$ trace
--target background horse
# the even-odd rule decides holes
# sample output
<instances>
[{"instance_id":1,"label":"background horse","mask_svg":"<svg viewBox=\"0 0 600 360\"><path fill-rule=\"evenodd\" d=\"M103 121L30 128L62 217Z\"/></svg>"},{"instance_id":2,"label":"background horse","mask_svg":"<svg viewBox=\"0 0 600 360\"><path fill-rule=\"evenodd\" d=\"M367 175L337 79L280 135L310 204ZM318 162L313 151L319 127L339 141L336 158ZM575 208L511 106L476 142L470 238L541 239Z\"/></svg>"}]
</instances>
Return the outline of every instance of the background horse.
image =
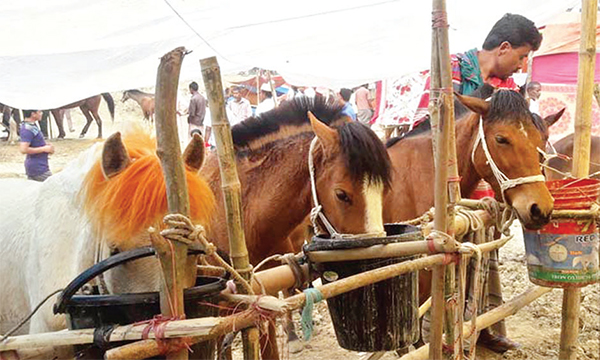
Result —
<instances>
[{"instance_id":1,"label":"background horse","mask_svg":"<svg viewBox=\"0 0 600 360\"><path fill-rule=\"evenodd\" d=\"M0 103L0 112L2 112L2 124L4 127L6 132L8 133L7 140L10 143L14 143L18 134L21 122L21 117L19 109L16 109ZM13 120L11 122L11 116Z\"/></svg>"},{"instance_id":2,"label":"background horse","mask_svg":"<svg viewBox=\"0 0 600 360\"><path fill-rule=\"evenodd\" d=\"M102 120L99 114L99 108L102 97L106 102L111 115L111 119L114 123L115 105L112 96L108 93L101 93L103 94L94 96L51 110L52 115L55 119L59 132L58 138L62 140L66 135L63 124L64 111L60 110L70 109L79 107L86 119L86 123L79 137L83 138L87 132L93 120L95 120L98 127L98 134L97 138L102 138Z\"/></svg>"},{"instance_id":3,"label":"background horse","mask_svg":"<svg viewBox=\"0 0 600 360\"><path fill-rule=\"evenodd\" d=\"M146 229L150 226L159 226L167 210L166 190L154 140L139 131L125 137L124 144L118 132L110 137L102 147L98 144L83 153L63 170L42 183L17 179L4 179L0 181L0 198L3 205L0 211L1 234L0 239L0 286L0 333L4 333L28 313L45 297L54 291L63 288L81 272L109 254L151 244ZM109 293L158 291L160 278L159 265L154 257L131 262L107 272L105 278ZM196 151L186 151L187 155L201 158L186 158L186 174L190 195L191 217L195 223L207 225L214 206L214 197L206 182L197 175L197 167L203 156L203 140L196 139L189 144ZM35 333L59 330L66 327L64 315L52 315L51 306L54 301L48 301L32 319L28 328L22 329L21 333ZM62 353L65 349L53 349L53 354L37 355L38 359L69 355ZM196 279L187 278L188 284ZM190 257L189 262L197 261Z\"/></svg>"},{"instance_id":4,"label":"background horse","mask_svg":"<svg viewBox=\"0 0 600 360\"><path fill-rule=\"evenodd\" d=\"M155 103L154 94L148 93L133 89L134 90L128 90L123 92L123 96L121 100L123 103L129 99L136 101L143 111L144 119L148 121L154 122L154 117Z\"/></svg>"},{"instance_id":5,"label":"background horse","mask_svg":"<svg viewBox=\"0 0 600 360\"><path fill-rule=\"evenodd\" d=\"M370 129L360 123L352 122L341 113L342 107L336 103L328 102L322 98L297 97L273 110L248 119L232 128L232 133L241 188L245 237L251 263L255 265L270 255L298 252L299 248L293 246L287 237L310 213L312 207L311 188L308 164L310 144L316 136L318 140L313 153L316 189L324 213L338 232L354 234L365 233L379 233L383 231L382 206L383 192L390 182L390 163L384 145ZM208 180L217 198L217 215L212 222L209 234L214 242L221 250L229 250L217 155L212 153L208 158L201 172ZM270 336L273 347L268 348L262 357L268 359L277 358L276 347L276 338L272 327ZM309 111L317 117L307 117Z\"/></svg>"},{"instance_id":6,"label":"background horse","mask_svg":"<svg viewBox=\"0 0 600 360\"><path fill-rule=\"evenodd\" d=\"M547 161L547 165L551 168L546 170L546 175L550 181L564 178L563 174L570 174L572 170L572 163L574 143L574 134L570 134L553 143L553 148L549 147L545 150L551 155L555 149L557 154L568 156L567 158L561 157L553 157ZM600 137L592 135L591 140L590 157L589 174L596 174L592 177L600 180ZM561 172L552 171L553 168Z\"/></svg>"}]
</instances>

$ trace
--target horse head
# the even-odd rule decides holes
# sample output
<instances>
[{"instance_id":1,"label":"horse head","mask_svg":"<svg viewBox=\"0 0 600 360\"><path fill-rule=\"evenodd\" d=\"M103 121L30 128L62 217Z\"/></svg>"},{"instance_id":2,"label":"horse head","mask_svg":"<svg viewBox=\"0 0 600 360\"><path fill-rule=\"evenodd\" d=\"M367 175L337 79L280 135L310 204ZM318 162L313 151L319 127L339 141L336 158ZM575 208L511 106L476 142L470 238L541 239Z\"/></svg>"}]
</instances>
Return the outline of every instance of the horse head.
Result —
<instances>
[{"instance_id":1,"label":"horse head","mask_svg":"<svg viewBox=\"0 0 600 360\"><path fill-rule=\"evenodd\" d=\"M168 210L165 182L160 162L156 154L156 143L150 136L139 131L122 138L120 133L116 133L107 139L103 146L101 157L86 176L82 192L84 208L91 224L93 236L100 241L106 251L112 254L145 246L151 245L148 228L153 227L159 230L163 228L162 221ZM197 174L204 157L204 141L196 134L185 151L183 156L186 167L185 174L187 181L190 205L190 217L194 223L207 226L214 207L214 196L207 183ZM158 288L160 278L156 259L139 259L120 266L108 272L105 278L109 292L114 293L139 292ZM191 275L186 281L186 286L192 286L195 279ZM196 261L196 257L187 257L190 264Z\"/></svg>"},{"instance_id":2,"label":"horse head","mask_svg":"<svg viewBox=\"0 0 600 360\"><path fill-rule=\"evenodd\" d=\"M125 90L127 91L123 91L123 95L121 101L124 102L130 99L131 99L130 93L129 90Z\"/></svg>"},{"instance_id":3,"label":"horse head","mask_svg":"<svg viewBox=\"0 0 600 360\"><path fill-rule=\"evenodd\" d=\"M391 170L389 157L383 144L375 134L368 127L356 122L344 122L341 126L331 127L318 120L313 114L309 112L311 126L316 136L315 157L315 180L317 197L326 217L334 229L325 229L329 232L335 231L344 234L383 234L382 205L384 190L389 187Z\"/></svg>"},{"instance_id":4,"label":"horse head","mask_svg":"<svg viewBox=\"0 0 600 360\"><path fill-rule=\"evenodd\" d=\"M476 170L483 179L490 183L496 192L502 196L506 203L514 208L520 220L526 228L537 229L548 223L553 207L553 199L545 184L540 165L540 157L539 150L545 148L545 137L544 130L536 126L524 98L518 93L508 90L500 90L494 94L489 102L481 99L456 94L457 98L480 118L473 145L471 159ZM559 112L551 117L555 122L560 116Z\"/></svg>"}]
</instances>

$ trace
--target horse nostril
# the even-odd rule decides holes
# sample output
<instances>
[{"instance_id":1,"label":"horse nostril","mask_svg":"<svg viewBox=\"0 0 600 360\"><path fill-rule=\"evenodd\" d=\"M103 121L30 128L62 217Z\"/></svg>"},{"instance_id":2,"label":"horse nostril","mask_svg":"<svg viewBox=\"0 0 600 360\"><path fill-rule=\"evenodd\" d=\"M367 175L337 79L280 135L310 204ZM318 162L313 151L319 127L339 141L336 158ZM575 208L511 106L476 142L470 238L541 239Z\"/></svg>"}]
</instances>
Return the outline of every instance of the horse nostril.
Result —
<instances>
[{"instance_id":1,"label":"horse nostril","mask_svg":"<svg viewBox=\"0 0 600 360\"><path fill-rule=\"evenodd\" d=\"M530 211L531 219L536 222L541 222L546 223L549 219L549 215L545 215L542 211L537 204L533 204L530 209Z\"/></svg>"}]
</instances>

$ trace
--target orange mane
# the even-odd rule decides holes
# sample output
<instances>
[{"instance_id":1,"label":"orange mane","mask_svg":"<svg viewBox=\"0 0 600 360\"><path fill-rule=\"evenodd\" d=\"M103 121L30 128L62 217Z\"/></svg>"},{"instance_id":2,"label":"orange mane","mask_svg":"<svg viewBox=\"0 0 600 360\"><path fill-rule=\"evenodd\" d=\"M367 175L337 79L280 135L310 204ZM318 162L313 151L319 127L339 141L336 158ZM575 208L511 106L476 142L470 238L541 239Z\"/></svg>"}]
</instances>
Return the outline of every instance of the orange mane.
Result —
<instances>
[{"instance_id":1,"label":"orange mane","mask_svg":"<svg viewBox=\"0 0 600 360\"><path fill-rule=\"evenodd\" d=\"M84 207L92 223L94 230L105 239L126 243L148 227L162 228L162 219L168 211L165 182L160 162L156 154L156 142L149 134L137 128L133 133L124 134L123 141L132 161L129 166L120 173L107 180L102 170L100 159L94 164L84 181L82 191ZM208 226L215 204L214 195L206 182L195 172L186 167L186 176L188 188L190 207L190 217L194 223Z\"/></svg>"}]
</instances>

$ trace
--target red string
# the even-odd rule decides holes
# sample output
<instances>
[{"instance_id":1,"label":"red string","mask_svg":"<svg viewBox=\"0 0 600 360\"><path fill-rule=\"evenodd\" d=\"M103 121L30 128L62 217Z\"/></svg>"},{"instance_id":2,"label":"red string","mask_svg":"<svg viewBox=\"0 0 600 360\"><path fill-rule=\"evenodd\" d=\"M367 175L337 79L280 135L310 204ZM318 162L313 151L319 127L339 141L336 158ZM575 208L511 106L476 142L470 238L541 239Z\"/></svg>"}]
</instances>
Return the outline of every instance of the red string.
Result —
<instances>
[{"instance_id":1,"label":"red string","mask_svg":"<svg viewBox=\"0 0 600 360\"><path fill-rule=\"evenodd\" d=\"M433 254L436 253L437 253L433 239L427 239L427 245L429 252Z\"/></svg>"},{"instance_id":2,"label":"red string","mask_svg":"<svg viewBox=\"0 0 600 360\"><path fill-rule=\"evenodd\" d=\"M442 10L434 10L436 11L432 11L432 28L447 28L448 26L447 16L447 12Z\"/></svg>"}]
</instances>

